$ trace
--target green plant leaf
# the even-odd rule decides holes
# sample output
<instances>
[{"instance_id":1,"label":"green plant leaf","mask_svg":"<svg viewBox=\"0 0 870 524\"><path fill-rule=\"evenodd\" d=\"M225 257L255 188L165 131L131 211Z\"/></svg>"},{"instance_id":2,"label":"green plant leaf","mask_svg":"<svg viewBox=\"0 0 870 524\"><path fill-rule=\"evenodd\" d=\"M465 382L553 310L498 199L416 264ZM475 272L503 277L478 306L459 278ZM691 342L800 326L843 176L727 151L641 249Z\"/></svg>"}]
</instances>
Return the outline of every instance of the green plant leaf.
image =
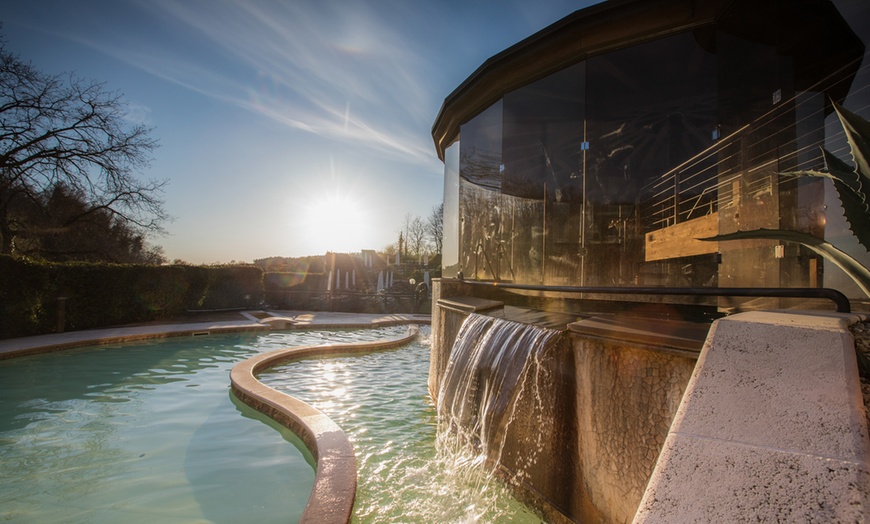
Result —
<instances>
[{"instance_id":1,"label":"green plant leaf","mask_svg":"<svg viewBox=\"0 0 870 524\"><path fill-rule=\"evenodd\" d=\"M839 182L855 195L860 201L867 202L867 196L865 192L865 187L862 183L860 175L848 164L840 159L832 153L822 147L822 155L825 162L828 177L837 182Z\"/></svg>"},{"instance_id":2,"label":"green plant leaf","mask_svg":"<svg viewBox=\"0 0 870 524\"><path fill-rule=\"evenodd\" d=\"M870 183L870 141L870 122L855 114L847 110L835 102L831 102L844 129L851 150L851 154L856 166L856 171L865 187Z\"/></svg>"},{"instance_id":3,"label":"green plant leaf","mask_svg":"<svg viewBox=\"0 0 870 524\"><path fill-rule=\"evenodd\" d=\"M867 197L863 190L867 186L863 185L858 174L850 170L850 166L829 152L823 149L823 153L828 171L832 174L831 178L834 186L837 191L844 209L844 215L853 233L859 242L866 250L870 251L870 208Z\"/></svg>"},{"instance_id":4,"label":"green plant leaf","mask_svg":"<svg viewBox=\"0 0 870 524\"><path fill-rule=\"evenodd\" d=\"M777 175L785 177L808 177L827 178L841 183L861 200L866 201L867 197L863 192L863 187L859 175L853 170L851 166L834 155L825 149L821 148L822 156L826 166L827 171L811 170L800 170L784 172L776 172Z\"/></svg>"},{"instance_id":5,"label":"green plant leaf","mask_svg":"<svg viewBox=\"0 0 870 524\"><path fill-rule=\"evenodd\" d=\"M832 180L843 206L845 217L854 235L865 250L870 251L870 195L866 192L870 185L870 125L868 121L832 101L833 106L844 130L854 164L854 168L823 148L822 153L827 171L817 171L813 170L779 173L783 175L825 177Z\"/></svg>"},{"instance_id":6,"label":"green plant leaf","mask_svg":"<svg viewBox=\"0 0 870 524\"><path fill-rule=\"evenodd\" d=\"M799 243L840 267L849 277L853 279L865 294L870 298L870 271L851 256L833 246L832 244L808 234L794 231L767 229L761 229L745 231L697 239L704 241L712 241L721 242L737 240L773 240Z\"/></svg>"}]
</instances>

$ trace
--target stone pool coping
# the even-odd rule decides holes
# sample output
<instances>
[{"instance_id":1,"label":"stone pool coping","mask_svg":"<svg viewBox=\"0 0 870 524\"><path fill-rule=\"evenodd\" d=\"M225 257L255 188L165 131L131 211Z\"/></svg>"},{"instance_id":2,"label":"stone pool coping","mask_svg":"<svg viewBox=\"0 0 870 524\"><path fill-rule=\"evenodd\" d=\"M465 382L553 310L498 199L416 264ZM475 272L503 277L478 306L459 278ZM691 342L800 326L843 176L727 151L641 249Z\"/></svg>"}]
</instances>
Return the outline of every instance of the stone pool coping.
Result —
<instances>
[{"instance_id":1,"label":"stone pool coping","mask_svg":"<svg viewBox=\"0 0 870 524\"><path fill-rule=\"evenodd\" d=\"M210 334L301 329L347 329L370 328L410 324L429 324L430 315L394 314L368 314L282 310L250 310L221 315L224 320L212 320L205 322L194 322L186 321L123 326L5 339L0 339L0 360L82 347L181 336L193 336Z\"/></svg>"},{"instance_id":2,"label":"stone pool coping","mask_svg":"<svg viewBox=\"0 0 870 524\"><path fill-rule=\"evenodd\" d=\"M257 372L282 363L306 358L364 353L398 348L413 341L418 335L418 324L430 324L430 315L413 314L368 314L271 310L266 312L254 310L238 312L242 319L204 322L184 322L108 328L0 340L0 360L82 347L179 336L191 336L222 333L307 329L365 329L401 325L409 325L409 332L405 337L386 341L294 347L264 353L237 364L231 371L231 389L240 400L292 430L301 438L317 461L314 486L300 523L350 523L356 488L356 464L352 446L341 428L323 413L298 399L276 391L261 383L255 376Z\"/></svg>"},{"instance_id":3,"label":"stone pool coping","mask_svg":"<svg viewBox=\"0 0 870 524\"><path fill-rule=\"evenodd\" d=\"M409 333L403 338L385 341L294 347L263 353L237 364L232 368L230 376L233 394L246 404L282 424L301 438L317 462L314 485L301 519L299 523L344 524L351 521L357 483L356 461L352 445L343 430L325 414L306 403L263 384L255 377L260 371L285 363L308 358L348 355L395 349L411 342L418 336L418 326L409 326Z\"/></svg>"},{"instance_id":4,"label":"stone pool coping","mask_svg":"<svg viewBox=\"0 0 870 524\"><path fill-rule=\"evenodd\" d=\"M737 314L717 320L710 330L634 520L634 524L666 522L746 522L750 521L829 522L862 522L870 516L870 443L858 376L857 359L849 325L867 319L868 315L789 311L760 311Z\"/></svg>"}]
</instances>

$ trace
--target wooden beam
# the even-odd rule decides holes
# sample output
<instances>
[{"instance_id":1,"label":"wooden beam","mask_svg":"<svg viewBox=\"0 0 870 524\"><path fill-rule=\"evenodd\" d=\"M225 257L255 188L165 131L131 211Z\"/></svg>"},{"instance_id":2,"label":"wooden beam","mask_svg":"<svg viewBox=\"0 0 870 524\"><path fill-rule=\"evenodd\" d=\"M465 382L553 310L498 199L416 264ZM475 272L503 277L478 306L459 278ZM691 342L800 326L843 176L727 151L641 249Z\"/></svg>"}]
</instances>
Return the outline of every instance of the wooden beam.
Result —
<instances>
[{"instance_id":1,"label":"wooden beam","mask_svg":"<svg viewBox=\"0 0 870 524\"><path fill-rule=\"evenodd\" d=\"M645 234L645 261L652 261L714 253L718 252L719 247L718 242L699 241L698 238L712 237L718 234L718 212Z\"/></svg>"}]
</instances>

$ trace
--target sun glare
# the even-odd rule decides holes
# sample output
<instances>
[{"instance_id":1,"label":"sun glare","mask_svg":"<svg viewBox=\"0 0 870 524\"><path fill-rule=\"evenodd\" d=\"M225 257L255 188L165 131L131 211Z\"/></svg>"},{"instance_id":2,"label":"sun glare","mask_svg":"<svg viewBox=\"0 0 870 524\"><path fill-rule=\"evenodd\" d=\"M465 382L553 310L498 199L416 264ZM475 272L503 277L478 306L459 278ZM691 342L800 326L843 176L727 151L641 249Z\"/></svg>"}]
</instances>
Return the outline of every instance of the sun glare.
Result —
<instances>
[{"instance_id":1,"label":"sun glare","mask_svg":"<svg viewBox=\"0 0 870 524\"><path fill-rule=\"evenodd\" d=\"M345 194L333 193L312 200L306 207L305 214L306 227L310 243L319 247L319 251L353 252L371 247L365 244L368 238L368 224L369 220L368 211L360 198Z\"/></svg>"}]
</instances>

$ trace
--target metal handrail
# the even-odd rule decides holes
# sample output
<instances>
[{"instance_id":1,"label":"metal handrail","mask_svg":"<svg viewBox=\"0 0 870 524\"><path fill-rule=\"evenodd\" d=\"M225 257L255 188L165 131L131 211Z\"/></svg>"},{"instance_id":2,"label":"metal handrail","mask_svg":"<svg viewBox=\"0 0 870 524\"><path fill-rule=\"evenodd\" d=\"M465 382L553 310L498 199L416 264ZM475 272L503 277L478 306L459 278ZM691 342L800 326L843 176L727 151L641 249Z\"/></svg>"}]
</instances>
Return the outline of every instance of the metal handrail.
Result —
<instances>
[{"instance_id":1,"label":"metal handrail","mask_svg":"<svg viewBox=\"0 0 870 524\"><path fill-rule=\"evenodd\" d=\"M730 287L720 288L698 287L609 287L587 286L562 286L521 284L465 280L460 278L463 283L473 285L525 290L577 293L617 294L632 295L663 295L708 296L759 297L788 298L817 298L831 300L836 306L836 311L840 313L851 313L851 305L848 298L838 290L827 288L740 288Z\"/></svg>"}]
</instances>

